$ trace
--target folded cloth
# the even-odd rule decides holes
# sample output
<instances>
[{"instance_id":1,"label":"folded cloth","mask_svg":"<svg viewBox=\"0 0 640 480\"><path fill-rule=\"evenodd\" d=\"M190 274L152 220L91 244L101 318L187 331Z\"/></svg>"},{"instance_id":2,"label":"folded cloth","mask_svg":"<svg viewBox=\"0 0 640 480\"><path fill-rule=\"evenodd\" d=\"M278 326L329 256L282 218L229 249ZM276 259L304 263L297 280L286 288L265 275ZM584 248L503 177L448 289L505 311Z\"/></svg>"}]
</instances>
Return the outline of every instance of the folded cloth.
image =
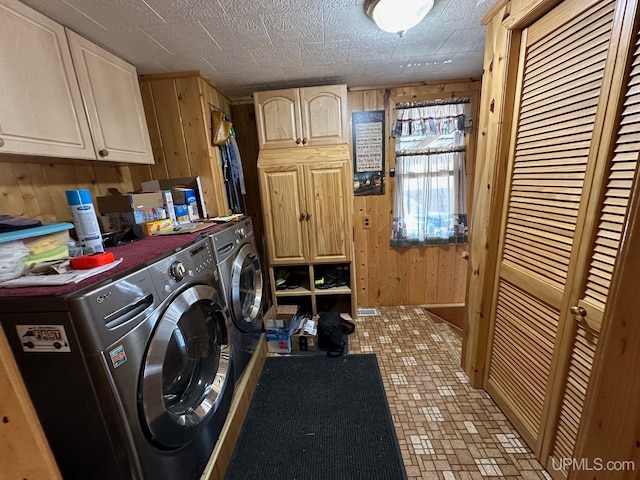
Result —
<instances>
[{"instance_id":1,"label":"folded cloth","mask_svg":"<svg viewBox=\"0 0 640 480\"><path fill-rule=\"evenodd\" d=\"M7 232L40 226L43 224L38 220L25 218L26 217L18 217L10 215L0 215L0 233Z\"/></svg>"},{"instance_id":2,"label":"folded cloth","mask_svg":"<svg viewBox=\"0 0 640 480\"><path fill-rule=\"evenodd\" d=\"M26 265L31 265L54 260L57 260L69 257L69 247L66 245L62 245L38 254L32 254L24 258L23 261Z\"/></svg>"},{"instance_id":3,"label":"folded cloth","mask_svg":"<svg viewBox=\"0 0 640 480\"><path fill-rule=\"evenodd\" d=\"M14 241L0 244L0 281L8 280L20 277L24 273L25 266L22 260L29 255L29 249L20 241Z\"/></svg>"}]
</instances>

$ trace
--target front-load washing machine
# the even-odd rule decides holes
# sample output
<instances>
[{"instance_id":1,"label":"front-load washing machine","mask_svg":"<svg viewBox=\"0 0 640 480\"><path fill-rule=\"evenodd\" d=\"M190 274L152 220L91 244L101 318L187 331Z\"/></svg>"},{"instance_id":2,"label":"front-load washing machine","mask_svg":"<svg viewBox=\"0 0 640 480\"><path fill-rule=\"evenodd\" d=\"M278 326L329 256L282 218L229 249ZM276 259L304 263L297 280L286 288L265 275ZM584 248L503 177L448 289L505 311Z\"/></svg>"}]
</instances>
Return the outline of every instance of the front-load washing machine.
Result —
<instances>
[{"instance_id":1,"label":"front-load washing machine","mask_svg":"<svg viewBox=\"0 0 640 480\"><path fill-rule=\"evenodd\" d=\"M256 246L252 222L248 216L239 221L227 224L215 231L210 236L226 296L228 308L233 321L234 329L232 333L232 346L236 369L236 379L240 378L255 351L262 329L262 316L261 305L263 290L263 274Z\"/></svg>"},{"instance_id":2,"label":"front-load washing machine","mask_svg":"<svg viewBox=\"0 0 640 480\"><path fill-rule=\"evenodd\" d=\"M1 322L61 472L65 479L199 479L213 450L227 416L235 382L233 360L228 341L231 327L209 239L205 238L142 268L63 298L29 298L22 301L0 300L3 313Z\"/></svg>"}]
</instances>

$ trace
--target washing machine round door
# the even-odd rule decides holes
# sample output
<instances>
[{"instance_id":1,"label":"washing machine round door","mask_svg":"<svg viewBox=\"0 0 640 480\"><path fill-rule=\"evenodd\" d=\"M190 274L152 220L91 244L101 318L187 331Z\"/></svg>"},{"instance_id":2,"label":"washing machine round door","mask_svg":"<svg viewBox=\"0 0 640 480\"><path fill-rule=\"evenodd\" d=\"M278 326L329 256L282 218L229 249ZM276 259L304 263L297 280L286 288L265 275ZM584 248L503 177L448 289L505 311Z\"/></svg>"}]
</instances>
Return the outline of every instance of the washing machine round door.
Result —
<instances>
[{"instance_id":1,"label":"washing machine round door","mask_svg":"<svg viewBox=\"0 0 640 480\"><path fill-rule=\"evenodd\" d=\"M149 343L140 384L140 402L141 412L152 440L163 447L176 448L188 443L197 432L199 426L206 418L211 417L219 405L229 377L230 351L228 344L227 317L218 303L216 290L207 285L194 285L179 294L168 306L157 321L154 333Z\"/></svg>"},{"instance_id":2,"label":"washing machine round door","mask_svg":"<svg viewBox=\"0 0 640 480\"><path fill-rule=\"evenodd\" d=\"M253 245L249 244L245 244L239 251L233 262L231 272L231 306L233 314L233 319L237 328L244 332L249 332L254 324L259 320L263 286L263 281L261 265L256 251Z\"/></svg>"}]
</instances>

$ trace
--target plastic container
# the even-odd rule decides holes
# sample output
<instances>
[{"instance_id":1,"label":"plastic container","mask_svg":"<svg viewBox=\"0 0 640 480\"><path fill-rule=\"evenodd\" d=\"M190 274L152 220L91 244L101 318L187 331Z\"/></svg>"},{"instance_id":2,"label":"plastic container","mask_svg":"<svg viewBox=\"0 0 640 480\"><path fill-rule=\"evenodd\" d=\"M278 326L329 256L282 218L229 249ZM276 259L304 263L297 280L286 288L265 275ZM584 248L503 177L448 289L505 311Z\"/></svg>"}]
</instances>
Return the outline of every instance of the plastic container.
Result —
<instances>
[{"instance_id":1,"label":"plastic container","mask_svg":"<svg viewBox=\"0 0 640 480\"><path fill-rule=\"evenodd\" d=\"M79 241L82 243L84 254L96 253L104 251L101 232L95 210L89 190L86 189L66 191L66 197L72 213L73 221Z\"/></svg>"}]
</instances>

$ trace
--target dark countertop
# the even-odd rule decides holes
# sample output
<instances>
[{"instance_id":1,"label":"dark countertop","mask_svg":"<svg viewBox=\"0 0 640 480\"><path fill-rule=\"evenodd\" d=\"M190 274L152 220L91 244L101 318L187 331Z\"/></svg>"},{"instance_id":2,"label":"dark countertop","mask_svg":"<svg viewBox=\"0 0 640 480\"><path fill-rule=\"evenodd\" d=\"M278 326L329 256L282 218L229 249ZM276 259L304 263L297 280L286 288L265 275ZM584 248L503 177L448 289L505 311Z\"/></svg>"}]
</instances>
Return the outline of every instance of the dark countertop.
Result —
<instances>
[{"instance_id":1,"label":"dark countertop","mask_svg":"<svg viewBox=\"0 0 640 480\"><path fill-rule=\"evenodd\" d=\"M224 224L214 224L209 228L192 233L169 235L153 236L119 246L105 249L113 254L116 260L122 258L123 260L120 264L109 270L93 276L80 282L59 286L48 286L5 288L0 288L0 298L25 297L54 297L65 296L98 284L113 277L127 274L144 265L148 264L188 245L220 228L223 228Z\"/></svg>"}]
</instances>

